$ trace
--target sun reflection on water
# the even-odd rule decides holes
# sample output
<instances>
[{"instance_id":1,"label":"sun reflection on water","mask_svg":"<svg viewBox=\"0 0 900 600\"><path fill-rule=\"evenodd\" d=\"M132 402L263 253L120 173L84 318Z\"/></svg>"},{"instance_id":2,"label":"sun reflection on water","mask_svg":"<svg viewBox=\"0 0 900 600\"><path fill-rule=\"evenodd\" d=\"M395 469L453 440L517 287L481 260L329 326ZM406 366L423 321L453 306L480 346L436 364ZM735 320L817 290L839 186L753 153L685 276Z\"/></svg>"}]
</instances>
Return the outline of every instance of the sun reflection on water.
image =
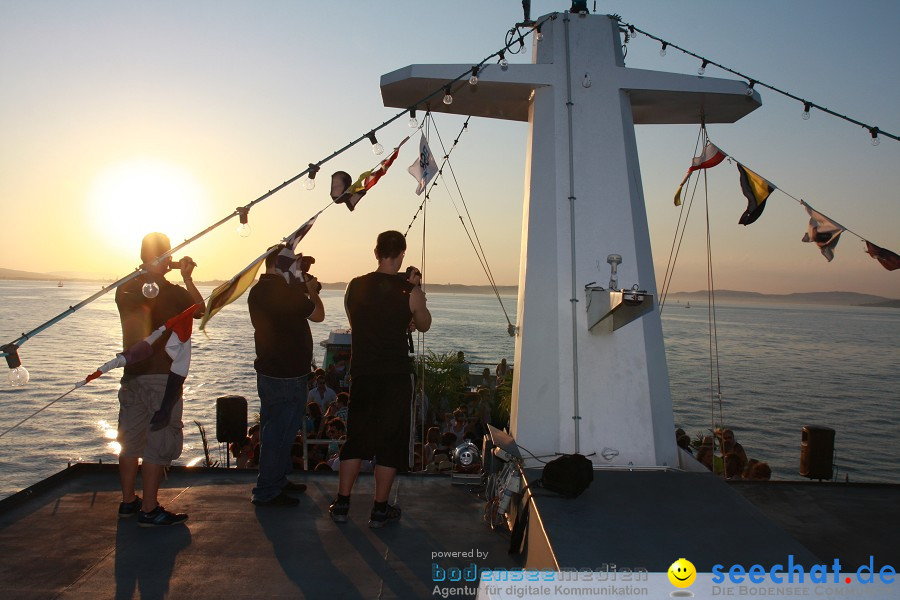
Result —
<instances>
[{"instance_id":1,"label":"sun reflection on water","mask_svg":"<svg viewBox=\"0 0 900 600\"><path fill-rule=\"evenodd\" d=\"M121 444L116 440L117 436L117 429L111 426L107 420L102 419L97 422L98 427L104 439L111 440L107 445L107 448L117 456L121 453Z\"/></svg>"}]
</instances>

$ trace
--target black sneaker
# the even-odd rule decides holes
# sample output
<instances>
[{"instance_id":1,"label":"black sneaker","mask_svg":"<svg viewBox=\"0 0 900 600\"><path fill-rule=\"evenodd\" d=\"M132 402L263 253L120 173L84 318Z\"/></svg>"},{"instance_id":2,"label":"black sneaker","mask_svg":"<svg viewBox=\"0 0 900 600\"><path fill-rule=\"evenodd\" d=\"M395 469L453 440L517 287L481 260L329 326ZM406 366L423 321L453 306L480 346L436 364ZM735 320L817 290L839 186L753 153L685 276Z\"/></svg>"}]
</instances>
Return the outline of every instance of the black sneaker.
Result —
<instances>
[{"instance_id":1,"label":"black sneaker","mask_svg":"<svg viewBox=\"0 0 900 600\"><path fill-rule=\"evenodd\" d=\"M183 523L188 519L188 515L183 513L172 513L165 510L160 504L156 508L149 512L139 511L137 520L140 527L159 527L179 524Z\"/></svg>"},{"instance_id":2,"label":"black sneaker","mask_svg":"<svg viewBox=\"0 0 900 600\"><path fill-rule=\"evenodd\" d=\"M349 503L341 503L336 500L329 506L329 513L333 521L337 523L344 523L348 521L348 516L350 504Z\"/></svg>"},{"instance_id":3,"label":"black sneaker","mask_svg":"<svg viewBox=\"0 0 900 600\"><path fill-rule=\"evenodd\" d=\"M276 496L270 500L264 501L253 498L252 503L258 506L296 506L300 503L299 499L289 496L282 491Z\"/></svg>"},{"instance_id":4,"label":"black sneaker","mask_svg":"<svg viewBox=\"0 0 900 600\"><path fill-rule=\"evenodd\" d=\"M127 518L132 516L140 510L142 506L142 499L136 495L134 500L128 503L122 502L120 503L118 513L119 518Z\"/></svg>"},{"instance_id":5,"label":"black sneaker","mask_svg":"<svg viewBox=\"0 0 900 600\"><path fill-rule=\"evenodd\" d=\"M385 511L372 510L368 524L369 528L379 528L383 527L389 523L398 521L401 517L401 512L399 507L388 505Z\"/></svg>"},{"instance_id":6,"label":"black sneaker","mask_svg":"<svg viewBox=\"0 0 900 600\"><path fill-rule=\"evenodd\" d=\"M289 481L282 489L282 491L287 492L293 492L302 493L306 491L308 485L301 483L297 483Z\"/></svg>"}]
</instances>

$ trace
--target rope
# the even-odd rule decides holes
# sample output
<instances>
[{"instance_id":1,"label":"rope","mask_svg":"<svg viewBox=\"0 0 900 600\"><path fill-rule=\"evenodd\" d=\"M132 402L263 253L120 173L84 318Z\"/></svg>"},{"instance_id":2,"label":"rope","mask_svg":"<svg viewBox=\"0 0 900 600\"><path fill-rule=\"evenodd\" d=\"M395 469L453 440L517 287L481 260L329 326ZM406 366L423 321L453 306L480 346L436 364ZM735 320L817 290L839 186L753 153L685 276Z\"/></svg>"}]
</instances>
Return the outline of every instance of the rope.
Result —
<instances>
[{"instance_id":1,"label":"rope","mask_svg":"<svg viewBox=\"0 0 900 600\"><path fill-rule=\"evenodd\" d=\"M469 212L462 192L449 159L449 153L446 149L435 123L434 129L445 155L445 161L450 170L455 185L460 197L461 202L467 215L472 231L471 235L451 193L449 196L452 204L481 265L483 270L500 305L509 327L513 326L505 309L497 286L479 238L473 221ZM443 180L443 167L437 173ZM468 118L463 126L463 130L467 129ZM454 146L458 140L454 140ZM475 239L471 238L474 233Z\"/></svg>"}]
</instances>

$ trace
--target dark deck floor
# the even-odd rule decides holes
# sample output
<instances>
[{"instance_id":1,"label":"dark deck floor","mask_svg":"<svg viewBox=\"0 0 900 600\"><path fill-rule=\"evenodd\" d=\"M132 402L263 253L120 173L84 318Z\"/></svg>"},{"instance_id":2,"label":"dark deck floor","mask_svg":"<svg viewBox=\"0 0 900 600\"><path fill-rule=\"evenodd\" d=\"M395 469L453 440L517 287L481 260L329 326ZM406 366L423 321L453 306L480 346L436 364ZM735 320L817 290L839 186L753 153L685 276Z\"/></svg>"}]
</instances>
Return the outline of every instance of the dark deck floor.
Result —
<instances>
[{"instance_id":1,"label":"dark deck floor","mask_svg":"<svg viewBox=\"0 0 900 600\"><path fill-rule=\"evenodd\" d=\"M337 489L337 474L297 474L291 478L310 485L298 507L254 507L248 500L256 473L236 470L174 469L160 492L161 503L170 509L189 513L187 525L152 530L138 527L134 519L116 519L120 496L115 465L77 465L26 497L15 496L0 503L0 587L5 598L216 598L421 598L433 596L433 563L444 569L471 565L512 568L518 565L507 553L508 537L490 530L481 517L484 503L464 487L451 485L448 477L407 476L398 478L403 517L399 524L376 530L367 528L373 485L371 476L362 475L357 484L348 525L335 525L326 510ZM488 557L432 558L432 552L468 552L476 549Z\"/></svg>"},{"instance_id":2,"label":"dark deck floor","mask_svg":"<svg viewBox=\"0 0 900 600\"><path fill-rule=\"evenodd\" d=\"M294 474L310 486L298 507L256 508L249 501L254 471L174 468L159 495L164 506L191 514L187 525L155 530L138 528L134 519L117 519L118 481L115 465L78 465L0 503L0 585L4 598L278 598L433 598L434 577L451 568L519 568L526 562L508 555L509 536L490 530L482 519L483 502L466 487L451 485L448 477L406 476L398 478L399 500L405 514L398 525L372 531L366 526L374 481L368 476L361 476L347 526L332 524L326 509L338 486L336 474ZM873 554L877 564L900 564L900 486L801 482L754 482L726 484L704 473L596 471L593 484L577 499L561 498L534 487L535 503L531 515L528 566L545 567L549 555L563 568L666 570L673 560L685 555L703 572L716 563L782 562L789 552L801 563L841 561L845 565L864 565ZM540 554L541 524L552 545L552 553ZM475 556L432 556L434 552L480 553Z\"/></svg>"}]
</instances>

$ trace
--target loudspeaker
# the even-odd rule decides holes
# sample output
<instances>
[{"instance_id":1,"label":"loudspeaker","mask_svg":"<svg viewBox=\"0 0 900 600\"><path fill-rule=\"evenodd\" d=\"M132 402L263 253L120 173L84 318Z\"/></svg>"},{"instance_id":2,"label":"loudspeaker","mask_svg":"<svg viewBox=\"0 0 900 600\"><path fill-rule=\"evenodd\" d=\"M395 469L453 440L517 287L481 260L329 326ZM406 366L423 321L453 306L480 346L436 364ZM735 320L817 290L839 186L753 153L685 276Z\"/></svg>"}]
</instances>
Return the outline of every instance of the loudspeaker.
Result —
<instances>
[{"instance_id":1,"label":"loudspeaker","mask_svg":"<svg viewBox=\"0 0 900 600\"><path fill-rule=\"evenodd\" d=\"M801 454L799 474L810 479L829 480L833 479L833 462L835 430L827 427L809 426L802 427Z\"/></svg>"},{"instance_id":2,"label":"loudspeaker","mask_svg":"<svg viewBox=\"0 0 900 600\"><path fill-rule=\"evenodd\" d=\"M231 395L218 398L216 402L216 438L218 442L237 442L246 438L248 429L247 414L248 406L247 401L244 397Z\"/></svg>"}]
</instances>

